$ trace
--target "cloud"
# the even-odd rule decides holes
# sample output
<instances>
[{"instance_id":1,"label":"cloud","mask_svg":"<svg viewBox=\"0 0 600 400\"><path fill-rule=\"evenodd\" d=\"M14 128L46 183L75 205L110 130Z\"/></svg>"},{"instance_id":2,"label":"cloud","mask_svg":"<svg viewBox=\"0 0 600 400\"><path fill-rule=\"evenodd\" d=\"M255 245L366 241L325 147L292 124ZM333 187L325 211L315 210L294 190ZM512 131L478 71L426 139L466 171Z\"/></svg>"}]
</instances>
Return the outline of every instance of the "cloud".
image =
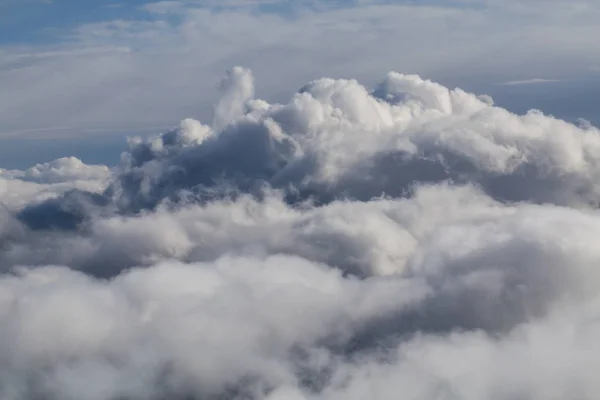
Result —
<instances>
[{"instance_id":1,"label":"cloud","mask_svg":"<svg viewBox=\"0 0 600 400\"><path fill-rule=\"evenodd\" d=\"M552 79L533 78L529 79L521 80L508 81L503 83L503 85L509 86L526 85L533 84L554 83L561 82L560 80Z\"/></svg>"},{"instance_id":2,"label":"cloud","mask_svg":"<svg viewBox=\"0 0 600 400\"><path fill-rule=\"evenodd\" d=\"M49 396L84 399L185 397L202 398L208 396L266 398L291 392L303 398L360 398L369 393L386 398L403 389L411 399L426 399L437 393L467 399L523 395L537 398L546 393L567 392L575 385L583 393L595 393L594 372L598 358L593 344L599 328L593 317L597 312L598 278L595 271L599 256L592 238L600 225L595 217L570 210L536 208L505 216L437 227L430 240L425 240L412 259L409 272L388 277L349 278L328 266L289 256L219 258L215 262L183 264L168 260L146 269L134 268L110 280L101 280L61 267L24 269L0 279L2 298L0 308L3 334L0 349L4 362L0 375L5 399L33 398L37 392ZM165 241L172 233L162 230ZM272 228L272 237L282 234Z\"/></svg>"},{"instance_id":3,"label":"cloud","mask_svg":"<svg viewBox=\"0 0 600 400\"><path fill-rule=\"evenodd\" d=\"M188 116L206 120L217 97L216 76L233 65L245 65L259 73L257 93L273 102L308 81L324 76L356 77L369 84L389 70L407 71L438 79L448 84L479 88L500 81L514 80L521 76L552 76L562 80L584 79L588 73L582 65L598 65L597 53L588 51L596 45L598 6L591 2L538 2L494 1L440 2L417 5L413 2L333 2L311 1L292 6L287 2L249 12L245 7L211 8L207 2L159 2L146 6L155 11L162 8L164 13L148 13L142 10L130 17L82 24L66 32L62 31L47 45L15 45L1 47L0 85L4 88L0 101L0 133L54 126L119 128L125 126L133 128L170 123ZM166 4L177 10L167 12Z\"/></svg>"},{"instance_id":4,"label":"cloud","mask_svg":"<svg viewBox=\"0 0 600 400\"><path fill-rule=\"evenodd\" d=\"M451 90L415 75L391 73L371 92L354 80L319 79L306 85L284 105L249 99L253 87L249 72L237 68L216 111L213 128L187 119L179 128L147 140L134 142L109 191L124 212L154 207L165 200L181 200L182 195L210 199L219 189L258 193L266 186L284 190L291 202L313 199L318 202L328 202L343 193L347 198L365 200L380 196L400 197L407 193L415 183L451 181L476 183L495 199L569 205L595 205L600 199L596 179L599 173L595 149L600 146L598 130L592 126L576 126L535 111L519 116L490 104L489 100L457 89Z\"/></svg>"},{"instance_id":5,"label":"cloud","mask_svg":"<svg viewBox=\"0 0 600 400\"><path fill-rule=\"evenodd\" d=\"M215 108L213 126L214 130L222 130L229 122L233 120L239 115L243 115L245 111L246 103L254 97L254 83L251 71L238 67L234 67L223 80L222 85L223 94L219 103Z\"/></svg>"},{"instance_id":6,"label":"cloud","mask_svg":"<svg viewBox=\"0 0 600 400\"><path fill-rule=\"evenodd\" d=\"M412 201L337 202L318 208L297 209L288 205L281 198L270 196L259 202L250 196L243 196L234 201L210 202L203 206L189 205L175 212L166 210L134 217L115 216L96 220L77 236L62 232L31 232L31 238L44 238L41 242L34 240L30 243L25 242L6 251L0 258L2 265L63 264L97 275L105 276L136 265L149 265L161 260L174 258L190 261L212 261L222 254L234 253L242 255L293 254L318 262L323 262L357 276L390 274L402 271L417 246L437 223L510 213L510 209L503 209L472 188L431 187L420 189ZM26 210L27 221L36 226L50 218L65 221L65 211L75 210L74 217L80 215L78 210L91 208L88 201L78 207L77 197L70 197L61 203L54 200ZM418 208L425 210L432 222L424 225L418 225L408 216ZM460 203L467 203L474 212L469 213ZM444 211L451 208L457 213L444 215ZM446 198L447 202L439 203L438 197ZM41 219L36 221L32 217L36 215ZM377 232L387 232L384 237Z\"/></svg>"},{"instance_id":7,"label":"cloud","mask_svg":"<svg viewBox=\"0 0 600 400\"><path fill-rule=\"evenodd\" d=\"M6 400L48 398L95 400L122 399L347 399L404 397L409 399L454 398L463 400L568 397L594 399L597 391L600 273L598 194L598 129L589 124L577 126L534 111L519 116L493 105L493 100L408 74L390 73L371 90L352 79L317 79L301 87L287 102L273 103L257 99L251 70L237 67L226 73L210 125L189 117L167 132L144 138L132 138L119 167L89 166L72 157L22 170L2 170L4 184L11 185L0 197L3 203L12 192L20 198L0 210L0 397Z\"/></svg>"},{"instance_id":8,"label":"cloud","mask_svg":"<svg viewBox=\"0 0 600 400\"><path fill-rule=\"evenodd\" d=\"M0 199L3 205L13 211L18 210L29 204L54 198L73 189L91 192L103 192L108 184L111 174L109 168L103 165L87 165L75 157L66 157L47 163L38 164L24 171L0 169Z\"/></svg>"},{"instance_id":9,"label":"cloud","mask_svg":"<svg viewBox=\"0 0 600 400\"><path fill-rule=\"evenodd\" d=\"M41 183L59 183L78 180L95 180L100 181L108 179L110 175L110 171L108 167L101 165L90 166L85 164L80 160L74 157L65 157L46 163L38 164L24 171L14 170L0 170L0 176L10 179L18 179L23 181L27 181Z\"/></svg>"}]
</instances>

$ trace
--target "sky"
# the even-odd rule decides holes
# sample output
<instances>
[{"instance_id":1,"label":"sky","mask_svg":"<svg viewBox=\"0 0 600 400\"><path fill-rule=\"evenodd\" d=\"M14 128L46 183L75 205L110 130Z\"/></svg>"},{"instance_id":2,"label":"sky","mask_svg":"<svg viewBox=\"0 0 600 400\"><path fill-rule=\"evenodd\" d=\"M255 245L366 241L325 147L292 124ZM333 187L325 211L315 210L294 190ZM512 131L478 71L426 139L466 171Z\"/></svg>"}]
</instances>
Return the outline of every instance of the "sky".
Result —
<instances>
[{"instance_id":1,"label":"sky","mask_svg":"<svg viewBox=\"0 0 600 400\"><path fill-rule=\"evenodd\" d=\"M56 146L52 141L61 140L65 149L74 147L67 142L102 134L110 142L116 137L161 131L187 116L208 120L218 93L218 85L224 71L237 64L254 70L259 97L277 102L310 80L326 77L351 77L372 86L387 72L416 73L446 85L492 96L502 106L521 113L535 107L571 121L581 117L598 123L598 112L591 106L600 89L600 55L594 50L600 4L593 0L558 1L468 0L442 1L378 1L260 0L129 2L48 0L0 1L0 137L3 158L13 166L25 167L35 159L11 157L12 146L29 146L28 137L44 140L50 150ZM34 145L30 155L49 162L56 153Z\"/></svg>"},{"instance_id":2,"label":"sky","mask_svg":"<svg viewBox=\"0 0 600 400\"><path fill-rule=\"evenodd\" d=\"M434 0L430 1L214 0L117 3L21 0L0 0L0 396L1 400L162 400L166 399L275 400L523 400L598 400L600 360L600 122L598 118L600 1Z\"/></svg>"}]
</instances>

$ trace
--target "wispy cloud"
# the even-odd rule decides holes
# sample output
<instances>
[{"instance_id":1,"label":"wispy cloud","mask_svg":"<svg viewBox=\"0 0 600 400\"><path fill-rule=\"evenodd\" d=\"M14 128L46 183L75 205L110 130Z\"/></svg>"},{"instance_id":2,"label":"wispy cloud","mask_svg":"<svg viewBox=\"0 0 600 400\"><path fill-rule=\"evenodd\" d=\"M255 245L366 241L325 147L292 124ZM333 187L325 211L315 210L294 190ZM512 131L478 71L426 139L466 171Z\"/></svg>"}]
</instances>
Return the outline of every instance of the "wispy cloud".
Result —
<instances>
[{"instance_id":1,"label":"wispy cloud","mask_svg":"<svg viewBox=\"0 0 600 400\"><path fill-rule=\"evenodd\" d=\"M502 83L502 85L508 86L527 85L536 84L553 83L562 82L561 80L555 79L554 79L532 78L531 79L517 80L507 81Z\"/></svg>"},{"instance_id":2,"label":"wispy cloud","mask_svg":"<svg viewBox=\"0 0 600 400\"><path fill-rule=\"evenodd\" d=\"M433 2L416 6L411 2L328 2L312 0L294 4L292 13L285 14L285 7L259 7L248 13L248 5L268 5L273 1L217 3L212 1L166 1L149 4L135 17L82 24L57 36L52 44L0 48L1 59L14 60L0 68L0 131L11 131L49 126L167 125L186 116L207 117L217 93L216 86L220 72L236 64L245 65L257 71L260 84L256 90L265 97L275 99L287 90L295 89L307 81L325 76L353 76L371 84L377 76L392 70L421 74L454 84L491 83L517 76L537 76L543 64L543 74L565 79L580 72L580 65L600 65L600 54L588 51L596 45L594 38L600 36L600 28L591 16L600 16L600 5L589 4L587 9L579 12L575 3L570 3L568 14L562 2L551 2L538 9L535 25L525 23L539 3L520 5L513 1ZM579 25L564 29L574 14L579 18Z\"/></svg>"}]
</instances>

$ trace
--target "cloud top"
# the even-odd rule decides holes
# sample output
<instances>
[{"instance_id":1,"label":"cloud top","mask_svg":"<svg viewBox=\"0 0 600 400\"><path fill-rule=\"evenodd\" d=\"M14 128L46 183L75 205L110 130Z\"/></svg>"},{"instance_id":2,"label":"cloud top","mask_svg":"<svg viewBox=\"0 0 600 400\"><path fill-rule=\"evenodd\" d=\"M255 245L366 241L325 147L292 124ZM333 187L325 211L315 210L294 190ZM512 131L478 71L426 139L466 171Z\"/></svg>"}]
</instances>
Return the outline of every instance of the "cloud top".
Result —
<instances>
[{"instance_id":1,"label":"cloud top","mask_svg":"<svg viewBox=\"0 0 600 400\"><path fill-rule=\"evenodd\" d=\"M478 184L493 197L501 200L570 205L594 205L600 194L597 184L600 141L597 128L590 126L576 126L535 111L522 115L515 115L492 105L488 99L456 89L451 90L415 75L391 73L371 92L354 80L319 79L310 83L297 92L287 104L271 104L252 98L252 79L249 72L239 68L232 71L223 98L215 110L215 121L210 127L189 119L178 128L147 140L134 142L111 188L122 207L138 209L152 207L185 191L192 195L203 195L227 184L232 190L254 191L265 186L285 190L289 196L303 200L312 197L321 202L331 201L342 193L349 198L364 200L383 195L394 197L403 196L415 183L447 181Z\"/></svg>"}]
</instances>

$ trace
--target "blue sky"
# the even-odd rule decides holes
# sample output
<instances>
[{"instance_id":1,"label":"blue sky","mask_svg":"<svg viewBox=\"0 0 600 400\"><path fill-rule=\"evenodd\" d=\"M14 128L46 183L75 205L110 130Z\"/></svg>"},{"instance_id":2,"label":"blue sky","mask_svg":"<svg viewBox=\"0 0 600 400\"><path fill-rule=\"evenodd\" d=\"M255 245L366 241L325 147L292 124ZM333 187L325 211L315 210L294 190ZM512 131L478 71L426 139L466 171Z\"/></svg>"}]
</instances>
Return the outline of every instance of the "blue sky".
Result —
<instances>
[{"instance_id":1,"label":"blue sky","mask_svg":"<svg viewBox=\"0 0 600 400\"><path fill-rule=\"evenodd\" d=\"M0 45L23 44L47 44L60 42L61 37L71 29L85 23L122 19L147 19L151 16L143 10L143 5L155 3L155 1L141 0L114 1L109 0L0 0ZM283 15L290 15L293 2L287 1L279 2L266 2L251 7L255 11L277 13ZM329 5L347 6L352 4L352 0L329 0ZM230 8L221 6L212 1L205 7L215 10Z\"/></svg>"},{"instance_id":2,"label":"blue sky","mask_svg":"<svg viewBox=\"0 0 600 400\"><path fill-rule=\"evenodd\" d=\"M58 0L54 1L34 0L2 0L0 4L0 44L4 45L19 44L43 44L60 42L60 36L70 29L84 23L114 19L140 17L139 6L143 5L146 1L134 0L123 2L116 2L96 0L79 1L75 0Z\"/></svg>"},{"instance_id":3,"label":"blue sky","mask_svg":"<svg viewBox=\"0 0 600 400\"><path fill-rule=\"evenodd\" d=\"M25 44L44 44L59 43L70 30L82 24L103 21L123 19L150 19L151 15L144 11L143 5L155 3L155 1L141 0L113 1L109 0L0 0L0 44L4 45ZM259 12L272 12L285 15L290 13L291 5L287 2L281 2L260 4L250 7ZM213 1L205 7L215 10L224 9ZM342 4L351 2L346 0L336 2Z\"/></svg>"},{"instance_id":4,"label":"blue sky","mask_svg":"<svg viewBox=\"0 0 600 400\"><path fill-rule=\"evenodd\" d=\"M68 151L70 142L91 145L104 137L109 143L126 143L115 138L164 130L186 117L210 119L212 106L218 97L217 83L225 70L237 64L251 68L256 76L257 95L271 101L283 101L308 81L325 76L357 79L368 86L374 85L389 71L416 73L449 86L492 95L499 105L520 113L534 107L571 120L582 117L600 125L596 104L600 93L600 52L598 48L600 0L528 0L381 1L373 0L338 1L312 0L219 0L152 1L0 0L0 125L0 164L16 165L10 149L29 147L29 157L18 157L19 164L29 164ZM105 157L108 163L116 157Z\"/></svg>"}]
</instances>

